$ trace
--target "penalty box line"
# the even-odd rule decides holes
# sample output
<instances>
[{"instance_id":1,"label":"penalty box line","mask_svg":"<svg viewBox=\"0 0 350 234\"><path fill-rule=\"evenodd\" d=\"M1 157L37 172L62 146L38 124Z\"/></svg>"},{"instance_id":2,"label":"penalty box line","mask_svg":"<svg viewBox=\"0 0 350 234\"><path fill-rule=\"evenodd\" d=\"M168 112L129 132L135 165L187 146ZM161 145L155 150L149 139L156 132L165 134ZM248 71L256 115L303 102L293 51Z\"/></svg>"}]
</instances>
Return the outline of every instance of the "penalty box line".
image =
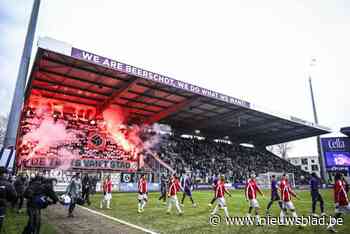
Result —
<instances>
[{"instance_id":1,"label":"penalty box line","mask_svg":"<svg viewBox=\"0 0 350 234\"><path fill-rule=\"evenodd\" d=\"M125 225L142 231L147 233L154 234L158 234L158 233L148 229L142 227L125 221L108 215L102 213L88 208L83 206L79 206L79 207L92 213L106 218L111 220L114 221L118 222Z\"/></svg>"}]
</instances>

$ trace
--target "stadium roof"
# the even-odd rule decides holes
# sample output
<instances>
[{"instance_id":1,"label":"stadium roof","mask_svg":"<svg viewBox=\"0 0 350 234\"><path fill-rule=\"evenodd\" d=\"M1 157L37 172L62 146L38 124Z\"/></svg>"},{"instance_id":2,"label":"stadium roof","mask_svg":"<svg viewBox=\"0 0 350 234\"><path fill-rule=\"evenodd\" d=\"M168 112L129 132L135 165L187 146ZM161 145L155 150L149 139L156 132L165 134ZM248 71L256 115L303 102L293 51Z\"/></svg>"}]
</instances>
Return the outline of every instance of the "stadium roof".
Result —
<instances>
[{"instance_id":1,"label":"stadium roof","mask_svg":"<svg viewBox=\"0 0 350 234\"><path fill-rule=\"evenodd\" d=\"M271 112L249 102L216 92L136 67L75 48L68 44L48 38L41 38L38 43L38 48L26 92L26 99L31 93L49 98L96 107L100 112L111 105L118 105L129 111L129 123L152 123L157 122L167 124L184 133L192 133L196 130L200 130L203 135L222 139L227 137L233 141L243 142L258 145L270 145L329 133L331 129L292 116Z\"/></svg>"},{"instance_id":2,"label":"stadium roof","mask_svg":"<svg viewBox=\"0 0 350 234\"><path fill-rule=\"evenodd\" d=\"M342 133L350 137L350 127L344 127L340 129L341 133Z\"/></svg>"}]
</instances>

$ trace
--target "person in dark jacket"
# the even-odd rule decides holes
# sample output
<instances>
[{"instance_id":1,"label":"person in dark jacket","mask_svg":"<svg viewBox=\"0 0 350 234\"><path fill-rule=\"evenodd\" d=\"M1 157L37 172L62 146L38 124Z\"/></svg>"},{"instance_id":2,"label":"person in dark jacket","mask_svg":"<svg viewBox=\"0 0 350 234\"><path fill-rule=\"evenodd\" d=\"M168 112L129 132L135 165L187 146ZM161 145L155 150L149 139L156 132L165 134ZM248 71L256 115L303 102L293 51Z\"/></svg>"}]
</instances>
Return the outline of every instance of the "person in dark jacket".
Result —
<instances>
[{"instance_id":1,"label":"person in dark jacket","mask_svg":"<svg viewBox=\"0 0 350 234\"><path fill-rule=\"evenodd\" d=\"M91 190L92 194L95 194L96 193L97 183L99 180L97 176L95 175L92 179L92 192Z\"/></svg>"},{"instance_id":2,"label":"person in dark jacket","mask_svg":"<svg viewBox=\"0 0 350 234\"><path fill-rule=\"evenodd\" d=\"M166 204L167 190L168 185L168 181L167 177L163 174L162 173L160 180L160 197L158 198L158 202L162 200L163 200L163 204Z\"/></svg>"},{"instance_id":3,"label":"person in dark jacket","mask_svg":"<svg viewBox=\"0 0 350 234\"><path fill-rule=\"evenodd\" d=\"M81 183L80 174L78 173L72 177L70 184L67 187L66 192L70 197L71 198L71 202L68 211L68 217L72 218L74 217L73 212L75 208L77 201L81 196Z\"/></svg>"},{"instance_id":4,"label":"person in dark jacket","mask_svg":"<svg viewBox=\"0 0 350 234\"><path fill-rule=\"evenodd\" d=\"M13 208L15 208L15 207L18 202L18 211L17 211L19 214L23 205L24 198L23 195L26 184L26 177L22 175L19 175L16 179L14 183L14 186L17 193L17 198L13 204Z\"/></svg>"},{"instance_id":5,"label":"person in dark jacket","mask_svg":"<svg viewBox=\"0 0 350 234\"><path fill-rule=\"evenodd\" d=\"M92 181L90 177L86 174L85 174L82 180L82 197L87 204L89 205L91 204L90 200L89 196L90 198L90 193L92 189Z\"/></svg>"},{"instance_id":6,"label":"person in dark jacket","mask_svg":"<svg viewBox=\"0 0 350 234\"><path fill-rule=\"evenodd\" d=\"M6 209L6 201L11 202L15 201L17 198L17 194L13 185L9 182L5 176L6 170L4 167L0 167L0 233L1 233L3 222L5 217Z\"/></svg>"},{"instance_id":7,"label":"person in dark jacket","mask_svg":"<svg viewBox=\"0 0 350 234\"><path fill-rule=\"evenodd\" d=\"M310 190L312 201L312 215L315 216L319 216L315 213L316 209L316 204L318 200L320 203L320 208L321 216L323 216L325 215L324 210L324 202L322 197L320 193L319 194L320 181L316 174L316 173L313 172L312 175L310 182Z\"/></svg>"},{"instance_id":8,"label":"person in dark jacket","mask_svg":"<svg viewBox=\"0 0 350 234\"><path fill-rule=\"evenodd\" d=\"M45 179L40 176L36 176L30 183L24 192L24 196L27 200L27 206L28 222L22 233L23 234L39 234L41 226L41 209L45 209L48 205L53 204L57 204L58 198L53 189L54 185L53 186L54 180L50 179Z\"/></svg>"},{"instance_id":9,"label":"person in dark jacket","mask_svg":"<svg viewBox=\"0 0 350 234\"><path fill-rule=\"evenodd\" d=\"M272 175L271 178L271 197L266 209L266 215L269 215L270 213L270 209L272 205L275 201L277 201L280 208L280 209L284 208L282 206L282 202L279 195L279 186L275 175Z\"/></svg>"}]
</instances>

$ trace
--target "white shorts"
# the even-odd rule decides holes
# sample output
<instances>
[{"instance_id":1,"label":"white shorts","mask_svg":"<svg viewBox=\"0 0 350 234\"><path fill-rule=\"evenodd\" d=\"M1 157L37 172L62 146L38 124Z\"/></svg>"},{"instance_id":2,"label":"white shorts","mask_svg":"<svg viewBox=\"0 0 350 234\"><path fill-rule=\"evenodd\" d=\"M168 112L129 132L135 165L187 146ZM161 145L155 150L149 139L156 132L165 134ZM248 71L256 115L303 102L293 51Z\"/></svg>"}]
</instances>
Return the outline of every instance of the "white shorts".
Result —
<instances>
[{"instance_id":1,"label":"white shorts","mask_svg":"<svg viewBox=\"0 0 350 234\"><path fill-rule=\"evenodd\" d=\"M250 199L249 201L250 207L255 208L259 208L260 207L258 202L257 199Z\"/></svg>"},{"instance_id":2,"label":"white shorts","mask_svg":"<svg viewBox=\"0 0 350 234\"><path fill-rule=\"evenodd\" d=\"M104 200L111 200L112 198L112 194L110 193L106 193L106 195L104 195Z\"/></svg>"},{"instance_id":3,"label":"white shorts","mask_svg":"<svg viewBox=\"0 0 350 234\"><path fill-rule=\"evenodd\" d=\"M285 202L287 201L282 201L282 208L291 210L295 210L295 208L293 202L291 201Z\"/></svg>"},{"instance_id":4,"label":"white shorts","mask_svg":"<svg viewBox=\"0 0 350 234\"><path fill-rule=\"evenodd\" d=\"M169 197L169 201L173 203L177 203L178 201L178 199L176 195L171 196Z\"/></svg>"},{"instance_id":5,"label":"white shorts","mask_svg":"<svg viewBox=\"0 0 350 234\"><path fill-rule=\"evenodd\" d=\"M218 201L218 205L219 203L220 207L225 207L226 206L226 202L224 197L221 197L217 199Z\"/></svg>"},{"instance_id":6,"label":"white shorts","mask_svg":"<svg viewBox=\"0 0 350 234\"><path fill-rule=\"evenodd\" d=\"M350 213L350 204L346 205L348 206L339 206L339 207L335 209L335 213L341 213L345 214L346 212L346 214Z\"/></svg>"},{"instance_id":7,"label":"white shorts","mask_svg":"<svg viewBox=\"0 0 350 234\"><path fill-rule=\"evenodd\" d=\"M179 212L181 213L182 212L179 204L178 199L176 195L172 195L174 196L170 196L168 200L168 207L167 212L170 212L171 210L172 205L176 205L175 206L178 211Z\"/></svg>"},{"instance_id":8,"label":"white shorts","mask_svg":"<svg viewBox=\"0 0 350 234\"><path fill-rule=\"evenodd\" d=\"M138 194L138 200L147 200L148 198L146 193L142 194Z\"/></svg>"}]
</instances>

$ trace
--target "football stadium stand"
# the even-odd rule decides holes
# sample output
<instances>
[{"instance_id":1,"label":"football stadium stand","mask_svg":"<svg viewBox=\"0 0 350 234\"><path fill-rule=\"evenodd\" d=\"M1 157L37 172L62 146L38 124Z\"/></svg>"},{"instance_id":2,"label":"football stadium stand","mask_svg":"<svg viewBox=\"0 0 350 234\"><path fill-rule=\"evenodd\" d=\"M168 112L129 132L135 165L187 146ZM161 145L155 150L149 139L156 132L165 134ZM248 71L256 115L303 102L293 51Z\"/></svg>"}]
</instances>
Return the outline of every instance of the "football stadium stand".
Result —
<instances>
[{"instance_id":1,"label":"football stadium stand","mask_svg":"<svg viewBox=\"0 0 350 234\"><path fill-rule=\"evenodd\" d=\"M298 183L308 175L266 150L266 146L329 133L329 128L291 116L268 110L252 103L133 66L73 47L69 44L48 38L41 38L38 43L38 48L26 88L25 103L21 119L16 150L17 163L23 158L29 158L37 164L32 166L36 168L52 168L41 160L32 160L38 157L55 157L62 148L66 151L78 151L81 158L90 160L73 164L72 169L82 170L86 169L123 171L136 169L145 166L154 171L146 155L145 162L135 159L135 152L126 153L108 133L108 127L104 121L103 112L112 107L120 107L128 114L122 124L126 126L150 126L155 123L171 126L171 134L159 143L154 151L159 156L152 156L159 164L181 173L190 171L200 180L208 182L211 176L218 173L225 174L234 182L243 181L250 172L263 173L270 171L294 173ZM65 122L65 128L78 132L79 140L73 143L65 142L49 147L47 151L37 150L37 141L27 141L25 136L32 129L37 129L40 119L34 116L43 111L43 107L55 122ZM201 135L202 141L196 138L188 139L179 137L184 134L193 135ZM243 142L256 146L252 148L242 146ZM21 164L22 169L31 166L30 164ZM227 139L215 142L214 139ZM120 164L125 161L131 164ZM126 138L129 133L123 133ZM104 168L97 167L103 164Z\"/></svg>"}]
</instances>

